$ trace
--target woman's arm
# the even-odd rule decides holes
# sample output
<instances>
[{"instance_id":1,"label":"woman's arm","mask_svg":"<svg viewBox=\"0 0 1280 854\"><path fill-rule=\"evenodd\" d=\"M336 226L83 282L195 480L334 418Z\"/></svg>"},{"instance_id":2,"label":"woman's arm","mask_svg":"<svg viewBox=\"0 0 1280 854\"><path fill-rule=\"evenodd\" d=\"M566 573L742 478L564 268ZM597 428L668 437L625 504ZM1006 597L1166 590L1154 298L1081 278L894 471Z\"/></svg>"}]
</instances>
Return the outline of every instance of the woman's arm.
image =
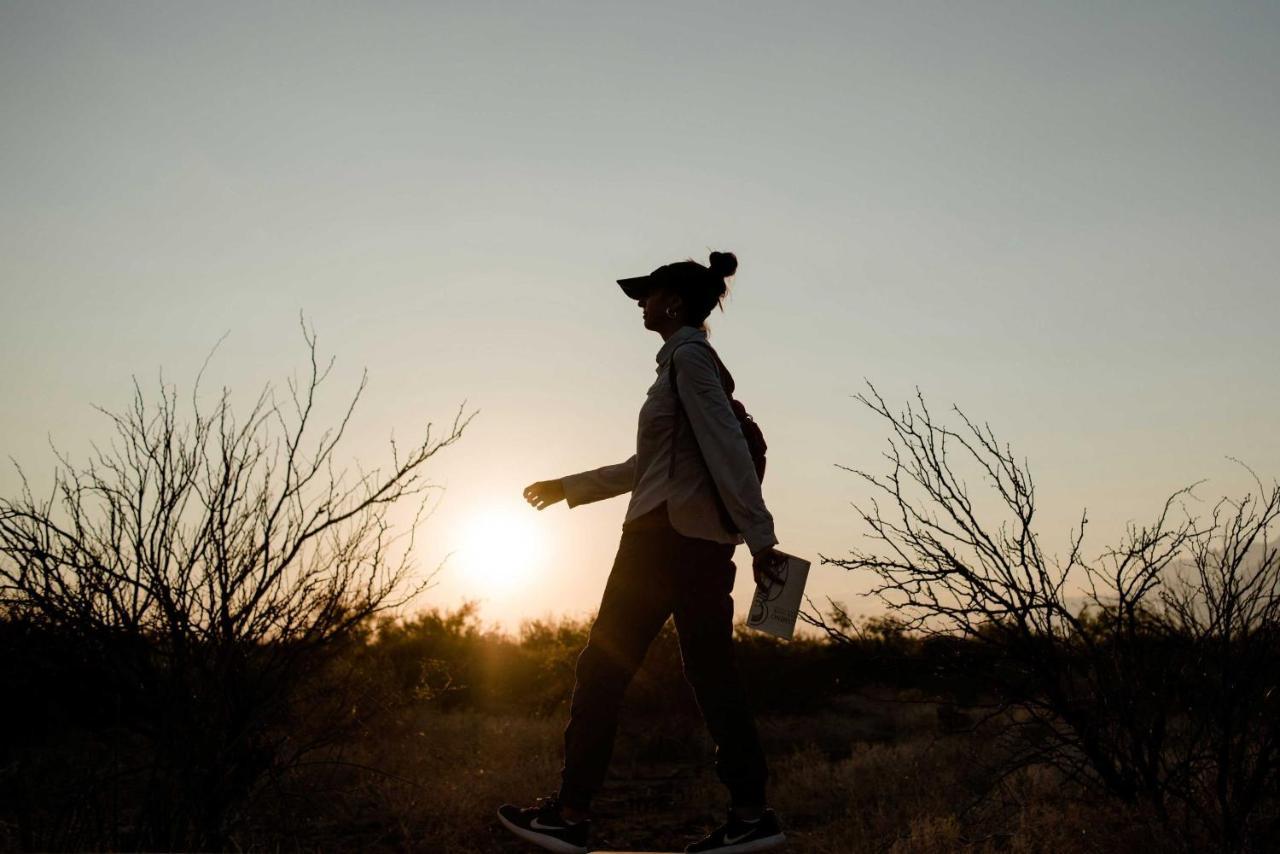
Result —
<instances>
[{"instance_id":1,"label":"woman's arm","mask_svg":"<svg viewBox=\"0 0 1280 854\"><path fill-rule=\"evenodd\" d=\"M773 519L764 502L759 482L747 443L721 382L713 356L707 347L695 344L678 347L671 357L675 360L678 393L714 483L733 521L737 525L753 555L777 544Z\"/></svg>"},{"instance_id":2,"label":"woman's arm","mask_svg":"<svg viewBox=\"0 0 1280 854\"><path fill-rule=\"evenodd\" d=\"M606 499L631 491L635 475L636 454L634 454L624 462L565 476L561 480L567 505L571 508L584 504Z\"/></svg>"}]
</instances>

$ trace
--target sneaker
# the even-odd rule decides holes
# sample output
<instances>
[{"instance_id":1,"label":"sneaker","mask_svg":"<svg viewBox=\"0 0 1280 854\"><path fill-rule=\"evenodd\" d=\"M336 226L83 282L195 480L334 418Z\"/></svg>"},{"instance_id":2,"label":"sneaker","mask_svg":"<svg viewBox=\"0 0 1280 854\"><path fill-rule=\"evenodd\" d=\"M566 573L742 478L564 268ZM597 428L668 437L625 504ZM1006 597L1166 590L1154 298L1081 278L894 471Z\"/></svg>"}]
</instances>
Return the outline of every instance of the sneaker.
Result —
<instances>
[{"instance_id":1,"label":"sneaker","mask_svg":"<svg viewBox=\"0 0 1280 854\"><path fill-rule=\"evenodd\" d=\"M687 846L684 852L718 852L722 854L742 854L765 851L783 845L785 838L774 810L765 808L760 819L753 822L735 818L731 811L727 823L717 828L705 838Z\"/></svg>"},{"instance_id":2,"label":"sneaker","mask_svg":"<svg viewBox=\"0 0 1280 854\"><path fill-rule=\"evenodd\" d=\"M510 804L504 804L498 810L498 818L511 832L525 840L548 850L565 854L588 854L586 845L590 830L590 819L585 819L575 823L568 822L561 814L557 795L538 799L534 806L523 808Z\"/></svg>"}]
</instances>

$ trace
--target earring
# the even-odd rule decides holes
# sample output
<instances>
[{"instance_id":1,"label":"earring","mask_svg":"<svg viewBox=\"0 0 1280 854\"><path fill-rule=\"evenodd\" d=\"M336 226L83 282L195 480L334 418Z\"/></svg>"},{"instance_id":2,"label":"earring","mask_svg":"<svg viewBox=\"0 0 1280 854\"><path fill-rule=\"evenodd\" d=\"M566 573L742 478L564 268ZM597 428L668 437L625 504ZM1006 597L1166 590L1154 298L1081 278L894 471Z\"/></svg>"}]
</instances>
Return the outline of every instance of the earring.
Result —
<instances>
[{"instance_id":1,"label":"earring","mask_svg":"<svg viewBox=\"0 0 1280 854\"><path fill-rule=\"evenodd\" d=\"M665 312L666 316L674 320L678 315L678 313L673 312L671 307L668 307Z\"/></svg>"}]
</instances>

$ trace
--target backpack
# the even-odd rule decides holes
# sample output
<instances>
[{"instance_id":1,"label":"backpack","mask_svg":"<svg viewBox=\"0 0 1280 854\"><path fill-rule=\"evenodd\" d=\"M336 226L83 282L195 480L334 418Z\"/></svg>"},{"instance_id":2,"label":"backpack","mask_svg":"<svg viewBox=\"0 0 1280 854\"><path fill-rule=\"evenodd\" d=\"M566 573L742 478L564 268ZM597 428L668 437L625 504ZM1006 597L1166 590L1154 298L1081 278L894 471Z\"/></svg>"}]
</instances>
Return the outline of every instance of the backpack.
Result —
<instances>
[{"instance_id":1,"label":"backpack","mask_svg":"<svg viewBox=\"0 0 1280 854\"><path fill-rule=\"evenodd\" d=\"M721 383L746 440L758 479L762 483L765 470L767 445L761 429L742 403L733 397L734 382L730 373L710 344L703 341L689 342L704 344L710 349L718 367ZM675 460L674 450L676 435L680 426L683 409L678 390L676 365L673 351L669 364L670 383L676 402L668 478L673 475ZM722 522L728 531L738 534L739 530L730 517L718 490L714 490Z\"/></svg>"}]
</instances>

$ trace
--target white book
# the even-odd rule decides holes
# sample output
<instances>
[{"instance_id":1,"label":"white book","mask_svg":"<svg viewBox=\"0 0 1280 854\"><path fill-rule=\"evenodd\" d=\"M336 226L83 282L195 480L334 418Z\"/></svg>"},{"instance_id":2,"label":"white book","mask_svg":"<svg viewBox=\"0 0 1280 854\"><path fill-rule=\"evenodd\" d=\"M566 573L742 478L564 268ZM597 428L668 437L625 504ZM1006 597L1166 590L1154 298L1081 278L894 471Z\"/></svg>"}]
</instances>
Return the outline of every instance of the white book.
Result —
<instances>
[{"instance_id":1,"label":"white book","mask_svg":"<svg viewBox=\"0 0 1280 854\"><path fill-rule=\"evenodd\" d=\"M775 582L766 579L757 585L747 621L749 627L786 639L792 639L802 602L810 564L808 560L779 551L787 560L774 569L781 575L781 581Z\"/></svg>"}]
</instances>

